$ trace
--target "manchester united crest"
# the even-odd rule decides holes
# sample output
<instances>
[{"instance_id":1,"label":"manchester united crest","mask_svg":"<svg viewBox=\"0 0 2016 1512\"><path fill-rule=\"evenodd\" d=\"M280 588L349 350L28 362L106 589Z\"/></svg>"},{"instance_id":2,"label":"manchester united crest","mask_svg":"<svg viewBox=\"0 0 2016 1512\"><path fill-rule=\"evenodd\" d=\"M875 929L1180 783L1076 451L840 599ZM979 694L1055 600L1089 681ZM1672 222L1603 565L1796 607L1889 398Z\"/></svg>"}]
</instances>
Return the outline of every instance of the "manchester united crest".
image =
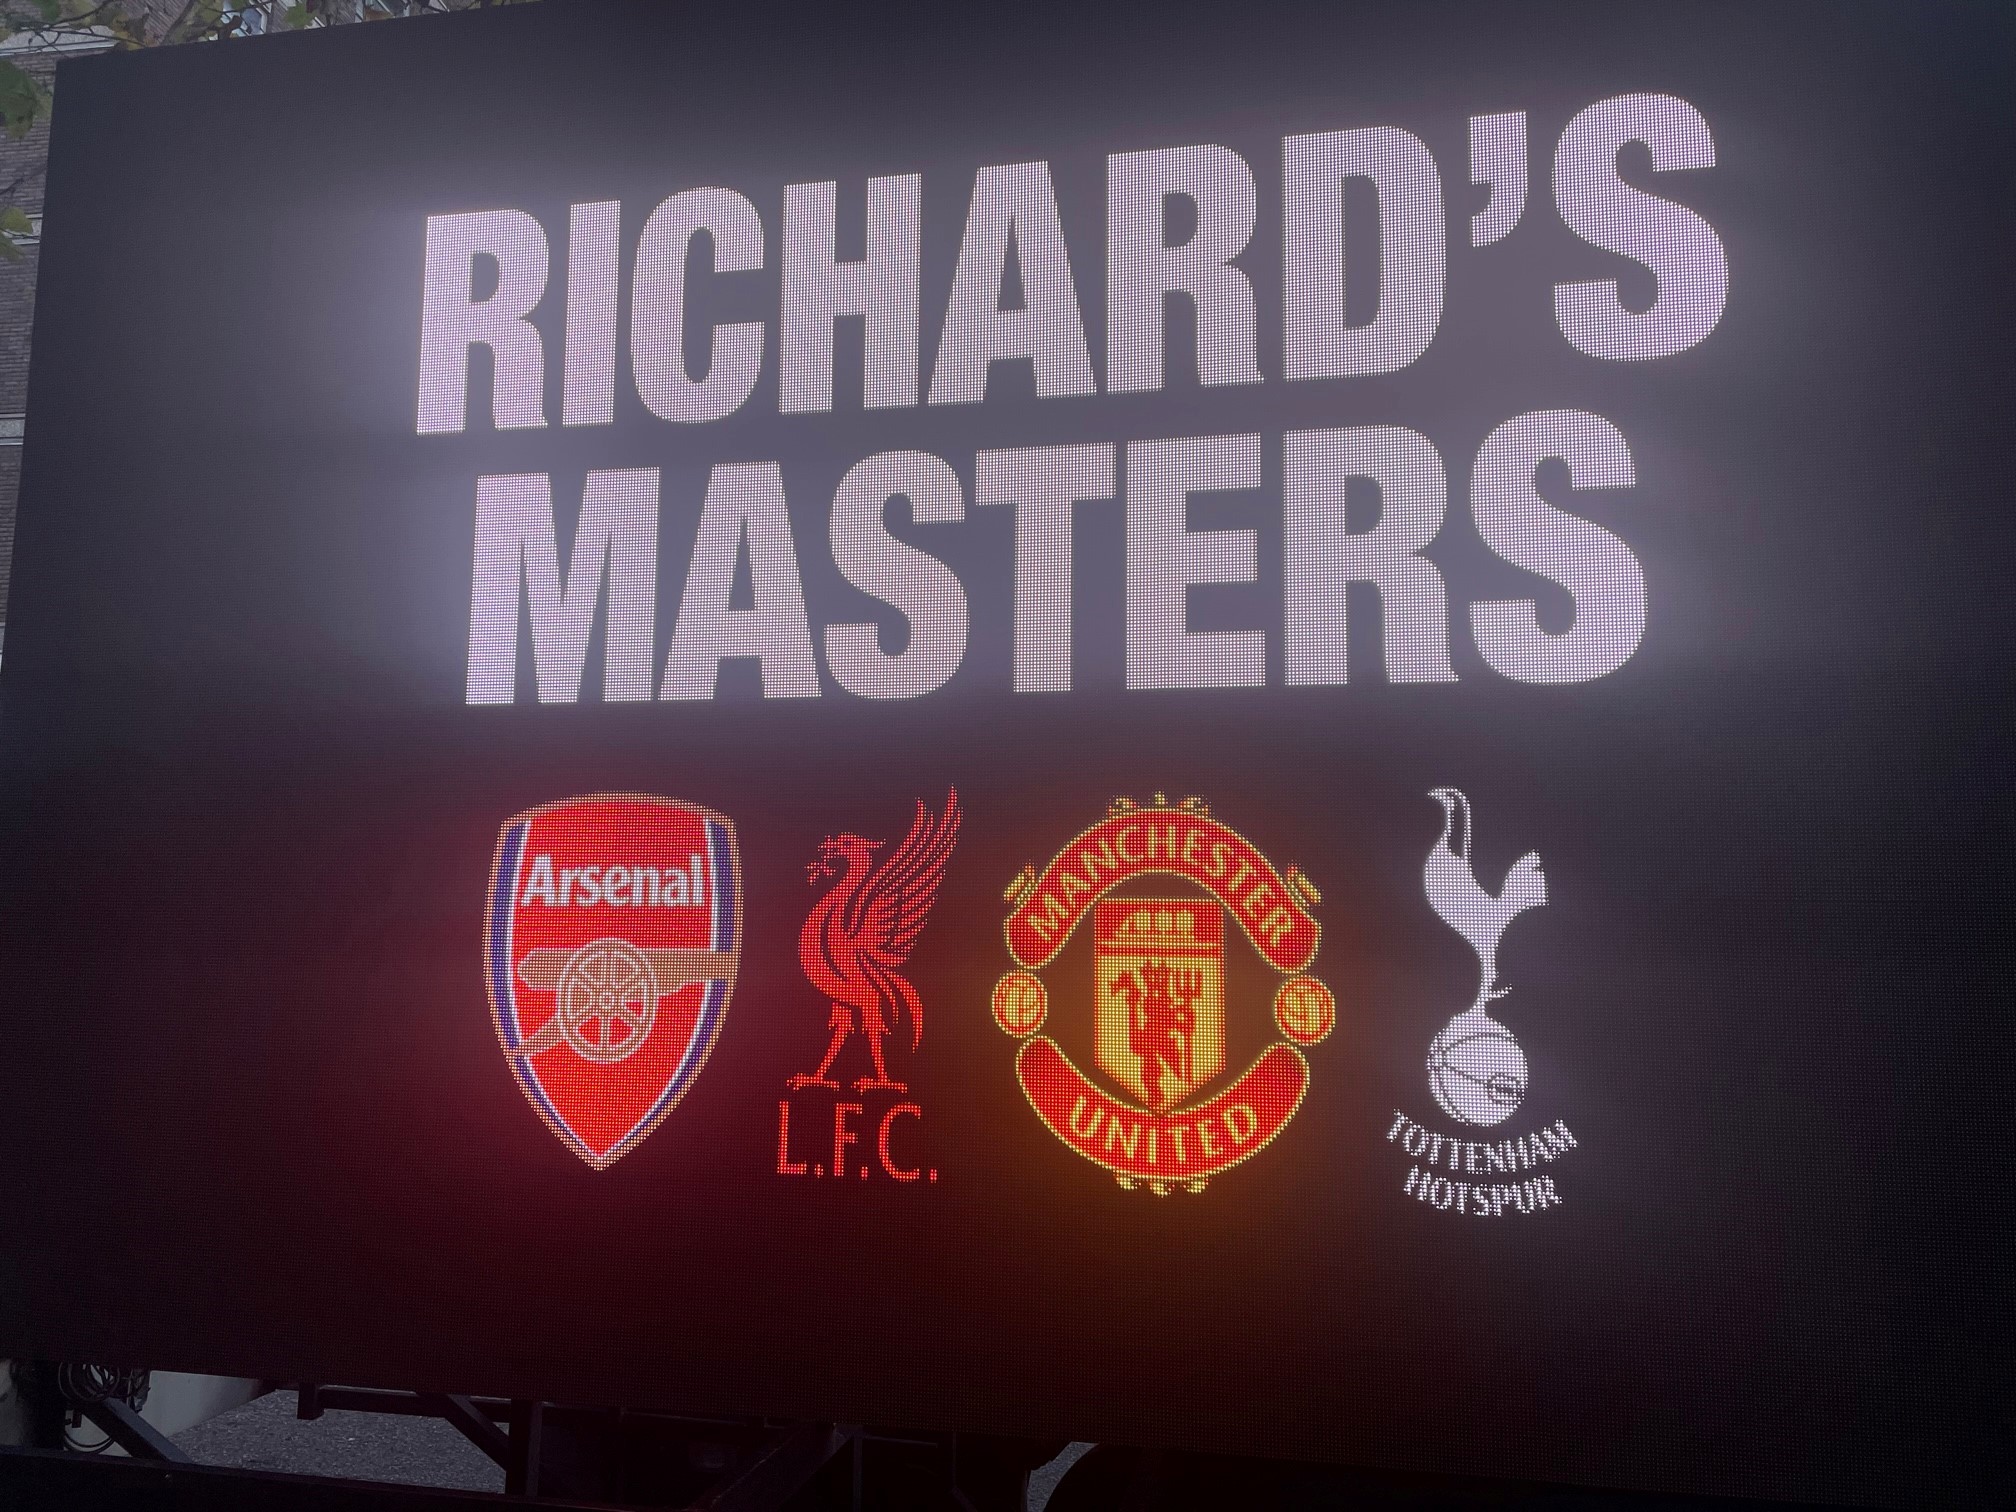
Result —
<instances>
[{"instance_id":1,"label":"manchester united crest","mask_svg":"<svg viewBox=\"0 0 2016 1512\"><path fill-rule=\"evenodd\" d=\"M1122 798L1040 870L1028 866L1007 890L1006 940L1016 966L995 985L993 1007L998 1026L1022 1043L1015 1063L1022 1088L1042 1124L1079 1155L1111 1172L1122 1187L1202 1192L1211 1177L1257 1153L1287 1125L1308 1089L1309 1069L1302 1050L1327 1036L1337 1017L1333 993L1308 971L1319 945L1317 888L1292 865L1283 873L1193 797L1171 806L1159 793L1148 807ZM1267 1041L1241 1071L1228 1030L1228 948L1251 950L1273 981L1270 1023L1256 1038ZM1053 997L1090 1008L1073 1039L1090 1050L1096 1080L1045 1029ZM1088 921L1092 958L1090 992L1065 979L1060 959ZM1229 1007L1236 1023L1248 1029L1264 1009L1234 1000Z\"/></svg>"},{"instance_id":2,"label":"manchester united crest","mask_svg":"<svg viewBox=\"0 0 2016 1512\"><path fill-rule=\"evenodd\" d=\"M633 1149L662 1121L697 1078L720 1029L736 979L741 929L741 888L733 828L727 819L689 803L637 795L599 795L550 804L518 815L503 826L494 860L486 921L485 964L493 1020L507 1063L531 1105L557 1137L592 1167L602 1170Z\"/></svg>"}]
</instances>

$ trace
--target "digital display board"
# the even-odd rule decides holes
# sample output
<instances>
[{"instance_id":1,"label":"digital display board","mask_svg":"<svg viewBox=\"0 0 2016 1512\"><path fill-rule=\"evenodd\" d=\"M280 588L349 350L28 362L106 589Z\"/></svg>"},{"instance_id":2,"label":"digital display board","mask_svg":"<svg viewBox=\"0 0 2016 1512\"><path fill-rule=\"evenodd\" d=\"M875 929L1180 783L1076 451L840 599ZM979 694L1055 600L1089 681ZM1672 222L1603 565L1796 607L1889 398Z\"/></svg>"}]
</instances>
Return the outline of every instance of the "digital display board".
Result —
<instances>
[{"instance_id":1,"label":"digital display board","mask_svg":"<svg viewBox=\"0 0 2016 1512\"><path fill-rule=\"evenodd\" d=\"M1984 8L1440 6L764 14L584 2L67 63L61 75L0 722L1 1353L331 1381L1160 1445L1494 1476L1887 1504L1983 1501L2007 1373L1982 1333L2007 1258L1995 1039L2006 1015L2005 565L2007 21Z\"/></svg>"}]
</instances>

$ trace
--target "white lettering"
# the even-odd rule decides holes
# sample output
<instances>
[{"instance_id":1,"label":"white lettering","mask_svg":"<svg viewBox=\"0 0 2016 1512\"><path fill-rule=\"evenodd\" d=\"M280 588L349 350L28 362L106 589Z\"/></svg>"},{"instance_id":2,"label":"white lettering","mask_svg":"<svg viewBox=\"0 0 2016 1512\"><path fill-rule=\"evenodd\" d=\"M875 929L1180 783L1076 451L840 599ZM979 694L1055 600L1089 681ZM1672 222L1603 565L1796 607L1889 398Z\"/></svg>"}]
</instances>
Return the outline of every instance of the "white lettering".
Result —
<instances>
[{"instance_id":1,"label":"white lettering","mask_svg":"<svg viewBox=\"0 0 2016 1512\"><path fill-rule=\"evenodd\" d=\"M1092 395L1095 385L1048 163L1032 162L981 169L976 179L930 387L929 402L934 405L982 402L992 364L1003 360L1029 360L1039 396ZM1022 308L1002 308L1010 246L1015 251L1023 292Z\"/></svg>"},{"instance_id":2,"label":"white lettering","mask_svg":"<svg viewBox=\"0 0 2016 1512\"><path fill-rule=\"evenodd\" d=\"M1016 692L1069 691L1071 683L1073 571L1072 566L1072 508L1079 502L1111 500L1115 493L1117 449L1109 444L979 452L975 467L975 505L1013 504L1015 512L1015 593L1013 683Z\"/></svg>"},{"instance_id":3,"label":"white lettering","mask_svg":"<svg viewBox=\"0 0 2016 1512\"><path fill-rule=\"evenodd\" d=\"M1559 140L1554 161L1555 196L1562 220L1585 242L1644 264L1656 277L1656 296L1648 309L1636 313L1623 306L1615 279L1558 284L1554 299L1557 322L1565 339L1587 355L1618 361L1659 359L1685 350L1703 340L1719 322L1727 299L1728 269L1725 249L1717 232L1694 211L1630 186L1617 173L1617 155L1623 145L1637 141L1649 147L1655 172L1713 167L1717 158L1709 125L1691 104L1668 95L1632 94L1598 102L1573 117Z\"/></svg>"},{"instance_id":4,"label":"white lettering","mask_svg":"<svg viewBox=\"0 0 2016 1512\"><path fill-rule=\"evenodd\" d=\"M570 209L563 381L563 426L610 424L614 419L620 201L575 204Z\"/></svg>"},{"instance_id":5,"label":"white lettering","mask_svg":"<svg viewBox=\"0 0 2016 1512\"><path fill-rule=\"evenodd\" d=\"M1477 649L1489 666L1508 678L1531 683L1584 682L1615 670L1634 654L1646 624L1646 587L1642 567L1627 545L1599 525L1551 506L1540 494L1534 480L1540 464L1551 459L1565 460L1572 489L1631 487L1636 481L1630 450L1623 436L1609 421L1587 412L1563 410L1528 413L1501 424L1480 447L1472 474L1472 507L1479 536L1505 560L1559 584L1573 597L1573 624L1559 635L1542 631L1532 599L1478 602L1470 610Z\"/></svg>"},{"instance_id":6,"label":"white lettering","mask_svg":"<svg viewBox=\"0 0 2016 1512\"><path fill-rule=\"evenodd\" d=\"M856 696L881 699L917 697L940 688L956 672L964 656L968 632L968 606L962 583L944 562L892 536L887 529L886 508L895 497L906 497L915 522L955 522L964 519L964 493L956 473L941 459L925 452L882 452L852 467L836 491L830 521L830 541L835 565L851 584L896 609L907 620L907 646L893 655L882 650L880 628L872 623L828 625L825 632L826 661L837 683Z\"/></svg>"},{"instance_id":7,"label":"white lettering","mask_svg":"<svg viewBox=\"0 0 2016 1512\"><path fill-rule=\"evenodd\" d=\"M1187 521L1188 497L1195 492L1257 488L1261 482L1261 441L1257 434L1132 443L1127 450L1126 647L1126 685L1132 689L1261 686L1266 678L1265 632L1254 630L1192 632L1188 627L1188 590L1193 584L1253 582L1258 575L1256 530L1190 531Z\"/></svg>"},{"instance_id":8,"label":"white lettering","mask_svg":"<svg viewBox=\"0 0 2016 1512\"><path fill-rule=\"evenodd\" d=\"M1523 214L1529 188L1527 115L1522 111L1473 116L1469 120L1470 175L1473 185L1489 188L1489 200L1471 219L1472 246L1480 247L1495 243L1510 232Z\"/></svg>"},{"instance_id":9,"label":"white lettering","mask_svg":"<svg viewBox=\"0 0 2016 1512\"><path fill-rule=\"evenodd\" d=\"M469 349L479 344L489 347L493 357L492 414L496 430L543 427L543 349L539 333L527 317L543 295L549 268L545 233L537 220L523 211L508 210L429 217L425 242L417 433L460 433L466 426ZM477 258L493 259L498 271L497 289L485 300L471 300Z\"/></svg>"},{"instance_id":10,"label":"white lettering","mask_svg":"<svg viewBox=\"0 0 2016 1512\"><path fill-rule=\"evenodd\" d=\"M1164 319L1167 294L1186 294L1194 308L1199 381L1204 387L1259 382L1253 289L1245 273L1231 263L1246 247L1254 230L1257 200L1251 169L1239 155L1221 145L1197 146L1110 155L1108 162L1108 232L1107 385L1110 392L1158 391L1164 387ZM1187 198L1195 208L1196 229L1187 240L1172 247L1165 242L1165 203L1172 197Z\"/></svg>"},{"instance_id":11,"label":"white lettering","mask_svg":"<svg viewBox=\"0 0 2016 1512\"><path fill-rule=\"evenodd\" d=\"M1292 380L1392 372L1411 364L1426 350L1438 327L1443 305L1447 235L1440 179L1432 154L1416 136L1393 127L1287 137L1284 148L1285 280L1285 375ZM1377 315L1368 324L1345 325L1344 184L1352 177L1367 178L1376 190L1380 246Z\"/></svg>"},{"instance_id":12,"label":"white lettering","mask_svg":"<svg viewBox=\"0 0 2016 1512\"><path fill-rule=\"evenodd\" d=\"M910 407L917 404L921 178L915 174L868 180L866 258L857 262L839 262L835 255L837 182L793 184L785 189L781 335L780 408L783 413L822 412L832 409L834 322L843 316L864 316L864 408Z\"/></svg>"},{"instance_id":13,"label":"white lettering","mask_svg":"<svg viewBox=\"0 0 2016 1512\"><path fill-rule=\"evenodd\" d=\"M818 697L820 685L781 475L776 463L718 465L712 470L660 690L662 699L712 699L722 660L731 658L758 658L765 698ZM741 610L729 609L736 564L746 546L754 606Z\"/></svg>"},{"instance_id":14,"label":"white lettering","mask_svg":"<svg viewBox=\"0 0 2016 1512\"><path fill-rule=\"evenodd\" d=\"M761 321L716 325L711 332L711 355L700 379L689 376L684 351L685 276L691 242L704 231L712 245L716 273L756 271L764 264L763 230L758 213L745 197L729 189L707 188L686 191L669 197L653 211L640 236L633 282L631 344L633 375L640 399L655 416L679 423L699 423L722 418L738 410L754 389L761 367L765 331Z\"/></svg>"},{"instance_id":15,"label":"white lettering","mask_svg":"<svg viewBox=\"0 0 2016 1512\"><path fill-rule=\"evenodd\" d=\"M1386 673L1392 682L1455 681L1448 648L1446 591L1440 570L1421 553L1440 531L1446 509L1446 480L1440 456L1425 436L1399 426L1288 433L1284 450L1285 534L1285 681L1290 685L1342 684L1347 680L1346 595L1350 582L1370 583L1379 595ZM1354 477L1376 485L1380 510L1375 527L1353 533L1346 524L1347 487Z\"/></svg>"},{"instance_id":16,"label":"white lettering","mask_svg":"<svg viewBox=\"0 0 2016 1512\"><path fill-rule=\"evenodd\" d=\"M552 857L543 853L534 858L526 874L526 882L518 900L521 907L536 902L549 907L591 906L704 907L707 901L703 885L703 858L697 853L690 856L691 873L677 866L658 867L644 864L614 864L604 867L565 868L559 871L557 885Z\"/></svg>"},{"instance_id":17,"label":"white lettering","mask_svg":"<svg viewBox=\"0 0 2016 1512\"><path fill-rule=\"evenodd\" d=\"M557 902L552 861L549 855L541 854L535 858L529 871L525 888L519 900L521 906L538 900L548 906L555 906Z\"/></svg>"},{"instance_id":18,"label":"white lettering","mask_svg":"<svg viewBox=\"0 0 2016 1512\"><path fill-rule=\"evenodd\" d=\"M654 618L659 472L652 468L589 472L565 584L561 584L550 480L547 474L501 475L478 479L466 694L468 704L509 704L515 699L521 594L529 606L538 697L543 704L578 701L588 643L606 572L608 595L603 695L607 702L649 700Z\"/></svg>"}]
</instances>

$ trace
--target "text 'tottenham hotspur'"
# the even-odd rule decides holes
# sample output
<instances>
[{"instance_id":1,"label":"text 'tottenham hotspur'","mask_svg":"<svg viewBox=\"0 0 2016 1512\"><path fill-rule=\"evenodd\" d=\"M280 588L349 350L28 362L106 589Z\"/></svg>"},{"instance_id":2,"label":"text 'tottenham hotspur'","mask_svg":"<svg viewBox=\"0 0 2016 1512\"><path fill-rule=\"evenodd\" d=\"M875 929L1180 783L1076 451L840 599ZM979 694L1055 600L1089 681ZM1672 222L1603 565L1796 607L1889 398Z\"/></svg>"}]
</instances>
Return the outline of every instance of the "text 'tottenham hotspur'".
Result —
<instances>
[{"instance_id":1,"label":"text 'tottenham hotspur'","mask_svg":"<svg viewBox=\"0 0 2016 1512\"><path fill-rule=\"evenodd\" d=\"M893 651L874 622L811 625L778 462L726 460L710 470L684 585L667 593L670 651L658 663L660 470L649 466L586 471L568 566L562 571L550 473L477 477L466 702L510 703L518 696L521 623L527 617L539 700L577 702L596 620L604 619L603 700L711 699L724 661L754 659L766 698L820 697L829 683L859 698L914 698L944 687L965 661L969 624L966 587L945 560L889 531L899 499L916 536L959 525L970 508L1007 507L1015 520L1012 688L1023 693L1071 688L1072 516L1077 505L1117 500L1125 512L1125 681L1129 689L1263 686L1273 628L1191 629L1190 586L1260 581L1257 530L1188 528L1190 495L1261 487L1265 454L1279 450L1284 555L1279 668L1289 686L1345 682L1347 585L1371 584L1381 605L1385 673L1392 682L1453 682L1449 588L1428 555L1447 514L1447 459L1416 429L1382 424L978 451L970 493L947 458L919 449L876 452L845 473L830 503L829 543L838 573L908 622ZM681 427L723 419L749 402L774 339L780 412L800 416L833 410L836 322L862 321L863 405L871 410L983 404L994 364L1028 364L1038 398L1159 392L1165 385L1165 315L1191 321L1200 387L1261 384L1254 283L1236 263L1257 223L1255 166L1224 145L1113 153L1107 161L1103 378L1095 371L1048 162L1014 162L977 171L931 371L920 367L921 175L869 178L862 259L836 256L837 181L786 185L775 241L750 198L722 186L673 193L646 218L629 257L629 380L649 413ZM1449 236L1441 171L1420 138L1381 127L1289 136L1280 145L1284 259L1280 381L1292 383L1396 372L1422 356L1441 324ZM520 209L436 215L426 225L417 417L420 436L464 433L471 423L471 371L490 373L489 422L499 432L551 422L543 337L530 318L552 284L565 304L560 425L610 425L616 414L621 203L571 206L563 280L551 276L548 229ZM1467 624L1483 663L1525 683L1581 682L1611 673L1635 653L1646 626L1646 579L1634 551L1613 532L1543 500L1535 473L1558 460L1574 490L1631 488L1638 480L1627 438L1598 413L1539 408L1504 419L1471 458L1469 508L1477 537L1502 560L1564 588L1574 611L1565 630L1544 630L1532 598L1471 601ZM1694 211L1622 181L1619 149L1642 143L1655 175L1713 167L1715 144L1702 115L1679 98L1641 93L1596 102L1569 121L1552 155L1553 207L1584 242L1643 264L1657 286L1648 308L1628 309L1613 279L1555 283L1551 293L1559 336L1591 359L1638 363L1688 350L1721 320L1729 280L1721 237ZM1525 209L1529 158L1524 112L1470 118L1470 178L1490 191L1469 229L1475 247L1501 239ZM762 270L781 258L778 317L687 331L688 266L722 277ZM1371 319L1345 320L1345 184L1366 181L1377 198L1378 301ZM1350 480L1378 490L1376 523L1346 527ZM494 289L476 298L479 263L494 270ZM1171 241L1172 207L1195 229ZM745 560L747 603L730 605Z\"/></svg>"}]
</instances>

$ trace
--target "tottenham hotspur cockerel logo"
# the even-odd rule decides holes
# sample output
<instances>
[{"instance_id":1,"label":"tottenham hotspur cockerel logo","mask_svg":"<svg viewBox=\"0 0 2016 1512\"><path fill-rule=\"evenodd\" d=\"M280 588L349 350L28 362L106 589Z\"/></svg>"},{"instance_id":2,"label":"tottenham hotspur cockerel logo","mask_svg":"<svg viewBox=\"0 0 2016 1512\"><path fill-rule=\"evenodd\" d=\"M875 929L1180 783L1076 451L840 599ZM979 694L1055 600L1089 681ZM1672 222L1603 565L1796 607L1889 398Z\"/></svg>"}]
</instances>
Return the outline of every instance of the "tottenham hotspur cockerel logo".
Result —
<instances>
[{"instance_id":1,"label":"tottenham hotspur cockerel logo","mask_svg":"<svg viewBox=\"0 0 2016 1512\"><path fill-rule=\"evenodd\" d=\"M1474 951L1480 968L1475 998L1432 1037L1427 1058L1428 1082L1437 1106L1460 1125L1496 1129L1521 1108L1529 1087L1528 1061L1515 1035L1489 1011L1509 990L1499 985L1497 954L1511 922L1549 901L1539 854L1530 851L1513 863L1496 892L1488 891L1476 876L1472 852L1473 818L1469 798L1453 787L1437 787L1429 795L1443 807L1443 827L1425 862L1423 881L1428 904ZM1487 1218L1536 1213L1561 1204L1552 1175L1538 1172L1577 1146L1563 1120L1487 1140L1440 1132L1396 1108L1385 1138L1414 1160L1402 1186L1406 1194L1437 1210Z\"/></svg>"},{"instance_id":2,"label":"tottenham hotspur cockerel logo","mask_svg":"<svg viewBox=\"0 0 2016 1512\"><path fill-rule=\"evenodd\" d=\"M1424 872L1425 892L1436 914L1467 941L1479 958L1480 980L1474 1004L1451 1019L1432 1041L1427 1062L1431 1088L1442 1110L1461 1121L1484 1126L1496 1125L1516 1110L1526 1091L1529 1071L1524 1054L1510 1030L1490 1016L1487 1005L1507 993L1497 986L1496 954L1500 940L1514 918L1546 903L1546 886L1539 856L1531 851L1514 863L1495 896L1477 881L1470 856L1472 824L1469 800L1456 788L1437 788L1430 793L1446 811L1442 835L1431 851Z\"/></svg>"}]
</instances>

